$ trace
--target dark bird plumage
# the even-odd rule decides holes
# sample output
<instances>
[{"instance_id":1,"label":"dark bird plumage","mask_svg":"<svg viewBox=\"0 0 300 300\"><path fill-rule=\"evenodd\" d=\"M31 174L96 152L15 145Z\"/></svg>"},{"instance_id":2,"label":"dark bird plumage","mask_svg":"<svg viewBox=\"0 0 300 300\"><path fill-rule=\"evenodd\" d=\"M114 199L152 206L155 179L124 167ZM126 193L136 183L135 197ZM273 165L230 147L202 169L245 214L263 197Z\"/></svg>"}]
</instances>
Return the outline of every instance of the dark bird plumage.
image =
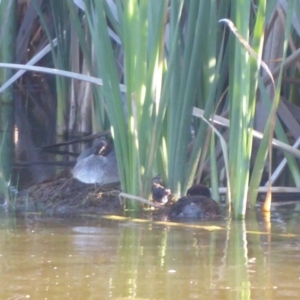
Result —
<instances>
[{"instance_id":1,"label":"dark bird plumage","mask_svg":"<svg viewBox=\"0 0 300 300\"><path fill-rule=\"evenodd\" d=\"M197 184L199 185L195 185L188 189L187 194L188 195L181 198L171 206L168 216L170 220L191 219L207 219L214 218L220 215L220 209L217 203L211 198L211 194L209 188L203 185Z\"/></svg>"},{"instance_id":2,"label":"dark bird plumage","mask_svg":"<svg viewBox=\"0 0 300 300\"><path fill-rule=\"evenodd\" d=\"M154 202L158 202L159 203L164 204L168 202L168 197L171 193L171 190L164 187L164 185L160 177L158 176L157 176L153 178L152 189L152 198Z\"/></svg>"}]
</instances>

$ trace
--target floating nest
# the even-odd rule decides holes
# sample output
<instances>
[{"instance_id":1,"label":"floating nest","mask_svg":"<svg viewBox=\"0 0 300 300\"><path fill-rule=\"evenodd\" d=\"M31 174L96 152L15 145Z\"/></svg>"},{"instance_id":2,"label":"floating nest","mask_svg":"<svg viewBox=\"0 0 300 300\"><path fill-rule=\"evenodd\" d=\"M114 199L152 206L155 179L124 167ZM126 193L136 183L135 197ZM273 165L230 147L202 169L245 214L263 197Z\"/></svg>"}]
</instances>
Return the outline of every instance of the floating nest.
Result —
<instances>
[{"instance_id":1,"label":"floating nest","mask_svg":"<svg viewBox=\"0 0 300 300\"><path fill-rule=\"evenodd\" d=\"M84 184L72 178L71 174L67 170L58 175L53 179L39 183L22 192L20 192L15 201L17 211L26 212L37 212L54 215L67 214L95 213L100 214L105 214L120 213L122 210L122 206L118 196L120 192L120 184L112 184L104 186L90 185Z\"/></svg>"}]
</instances>

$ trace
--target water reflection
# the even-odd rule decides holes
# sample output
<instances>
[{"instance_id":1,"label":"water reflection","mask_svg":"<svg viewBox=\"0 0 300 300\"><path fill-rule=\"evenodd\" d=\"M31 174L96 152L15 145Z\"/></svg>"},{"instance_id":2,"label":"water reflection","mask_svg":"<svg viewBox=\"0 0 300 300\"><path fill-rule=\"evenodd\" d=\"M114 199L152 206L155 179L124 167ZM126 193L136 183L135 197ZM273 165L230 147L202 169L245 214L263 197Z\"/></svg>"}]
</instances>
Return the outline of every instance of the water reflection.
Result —
<instances>
[{"instance_id":1,"label":"water reflection","mask_svg":"<svg viewBox=\"0 0 300 300\"><path fill-rule=\"evenodd\" d=\"M246 222L218 222L202 223L193 229L192 224L173 226L166 224L157 224L152 222L138 223L130 220L116 221L97 218L59 219L40 219L36 216L23 219L2 217L0 224L0 264L1 268L0 279L1 284L0 299L212 299L299 299L298 287L300 278L299 252L299 223L295 217L283 217L267 222L255 215ZM211 224L223 228L219 230L207 230Z\"/></svg>"}]
</instances>

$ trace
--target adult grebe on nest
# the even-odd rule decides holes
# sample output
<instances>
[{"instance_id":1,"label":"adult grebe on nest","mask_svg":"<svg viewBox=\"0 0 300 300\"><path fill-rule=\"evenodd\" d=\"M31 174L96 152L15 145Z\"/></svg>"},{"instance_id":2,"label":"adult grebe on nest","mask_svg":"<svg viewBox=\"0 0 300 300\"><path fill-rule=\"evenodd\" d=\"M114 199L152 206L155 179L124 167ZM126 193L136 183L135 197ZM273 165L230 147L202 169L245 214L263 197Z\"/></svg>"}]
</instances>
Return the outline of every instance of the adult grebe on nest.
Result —
<instances>
[{"instance_id":1,"label":"adult grebe on nest","mask_svg":"<svg viewBox=\"0 0 300 300\"><path fill-rule=\"evenodd\" d=\"M71 172L74 178L84 183L91 184L96 184L102 185L119 182L120 181L119 176L117 161L115 152L112 145L107 143L107 141L102 138L98 138L100 139L96 139L91 147L85 150L78 156L76 165L74 167Z\"/></svg>"}]
</instances>

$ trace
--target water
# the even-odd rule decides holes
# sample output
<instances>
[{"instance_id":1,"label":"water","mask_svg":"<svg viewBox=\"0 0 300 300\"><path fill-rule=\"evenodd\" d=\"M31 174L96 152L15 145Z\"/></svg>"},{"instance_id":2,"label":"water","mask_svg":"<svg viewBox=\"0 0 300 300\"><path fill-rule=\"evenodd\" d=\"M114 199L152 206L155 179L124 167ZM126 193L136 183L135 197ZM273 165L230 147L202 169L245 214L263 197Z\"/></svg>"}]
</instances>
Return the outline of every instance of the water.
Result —
<instances>
[{"instance_id":1,"label":"water","mask_svg":"<svg viewBox=\"0 0 300 300\"><path fill-rule=\"evenodd\" d=\"M0 217L0 280L1 284L0 299L215 299L300 299L300 224L297 215L285 216L277 212L270 221L254 215L249 217L247 222L224 221L195 224L191 223L174 226L165 223L141 222L137 220L117 220L86 216L74 219L51 219L41 218L37 215L28 215L27 218Z\"/></svg>"}]
</instances>

